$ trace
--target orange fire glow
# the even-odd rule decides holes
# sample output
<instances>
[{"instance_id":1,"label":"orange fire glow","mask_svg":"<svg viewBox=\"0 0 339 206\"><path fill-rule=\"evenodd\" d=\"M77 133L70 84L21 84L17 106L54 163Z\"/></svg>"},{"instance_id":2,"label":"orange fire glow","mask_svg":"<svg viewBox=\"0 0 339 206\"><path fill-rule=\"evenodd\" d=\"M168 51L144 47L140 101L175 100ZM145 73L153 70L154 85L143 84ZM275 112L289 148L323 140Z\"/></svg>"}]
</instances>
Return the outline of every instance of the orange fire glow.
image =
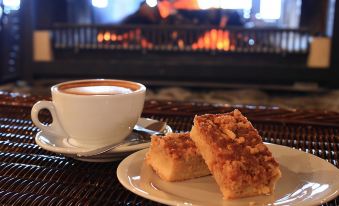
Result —
<instances>
[{"instance_id":1,"label":"orange fire glow","mask_svg":"<svg viewBox=\"0 0 339 206\"><path fill-rule=\"evenodd\" d=\"M104 37L103 33L99 33L97 36L97 42L102 43L104 39Z\"/></svg>"},{"instance_id":2,"label":"orange fire glow","mask_svg":"<svg viewBox=\"0 0 339 206\"><path fill-rule=\"evenodd\" d=\"M178 36L177 32L172 32L172 38L177 39L175 44L171 45L166 45L170 48L177 46L178 48L183 49L189 47L193 50L203 49L210 50L214 50L227 51L234 50L234 45L231 45L229 31L220 29L211 29L200 36L197 41L190 45L186 45L186 42L182 39L176 37ZM104 32L99 32L97 35L97 42L100 44L113 44L121 45L125 48L128 48L130 46L140 46L145 49L150 49L154 48L154 44L149 41L146 38L142 37L140 29L136 29L120 34L113 32L106 31Z\"/></svg>"},{"instance_id":3,"label":"orange fire glow","mask_svg":"<svg viewBox=\"0 0 339 206\"><path fill-rule=\"evenodd\" d=\"M110 32L106 32L103 34L104 38L105 41L109 41L111 38Z\"/></svg>"},{"instance_id":4,"label":"orange fire glow","mask_svg":"<svg viewBox=\"0 0 339 206\"><path fill-rule=\"evenodd\" d=\"M213 29L207 32L199 38L196 42L192 44L192 49L196 50L197 49L205 49L220 50L229 51L231 47L230 44L229 32L228 31Z\"/></svg>"},{"instance_id":5,"label":"orange fire glow","mask_svg":"<svg viewBox=\"0 0 339 206\"><path fill-rule=\"evenodd\" d=\"M197 1L198 0L180 0L172 1L165 0L161 1L158 1L158 6L159 12L162 18L167 18L170 14L175 12L177 9L196 10L200 9L198 4Z\"/></svg>"},{"instance_id":6,"label":"orange fire glow","mask_svg":"<svg viewBox=\"0 0 339 206\"><path fill-rule=\"evenodd\" d=\"M114 32L104 31L106 32L99 32L97 35L97 41L99 44L103 44L118 43L116 44L121 45L125 48L128 48L128 46L141 45L142 48L152 48L153 44L146 39L142 37L141 38L141 33L140 29L136 29L136 30L131 31L120 34L118 34Z\"/></svg>"}]
</instances>

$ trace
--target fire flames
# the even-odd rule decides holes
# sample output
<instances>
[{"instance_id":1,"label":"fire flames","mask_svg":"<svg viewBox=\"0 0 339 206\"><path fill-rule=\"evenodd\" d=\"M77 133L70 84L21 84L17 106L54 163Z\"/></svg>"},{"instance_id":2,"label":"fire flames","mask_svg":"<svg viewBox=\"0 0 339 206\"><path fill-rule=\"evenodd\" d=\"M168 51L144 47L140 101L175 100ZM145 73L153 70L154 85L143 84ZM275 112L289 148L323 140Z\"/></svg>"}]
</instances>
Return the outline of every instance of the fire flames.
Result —
<instances>
[{"instance_id":1,"label":"fire flames","mask_svg":"<svg viewBox=\"0 0 339 206\"><path fill-rule=\"evenodd\" d=\"M165 0L161 1L158 1L158 9L161 17L163 18L167 18L171 13L175 13L175 11L179 9L192 10L196 10L200 9L198 5L198 4L197 0L180 0L172 1Z\"/></svg>"},{"instance_id":2,"label":"fire flames","mask_svg":"<svg viewBox=\"0 0 339 206\"><path fill-rule=\"evenodd\" d=\"M106 31L97 33L97 42L102 45L114 45L121 46L124 48L129 48L133 46L137 46L144 49L162 48L166 47L169 50L175 47L181 49L189 48L193 50L212 50L227 51L234 50L234 45L231 45L229 31L221 29L212 29L204 33L196 40L191 44L189 44L182 39L178 37L178 32L174 31L171 34L172 41L168 43L162 43L152 42L146 38L142 36L140 29L137 29L121 33Z\"/></svg>"},{"instance_id":3,"label":"fire flames","mask_svg":"<svg viewBox=\"0 0 339 206\"><path fill-rule=\"evenodd\" d=\"M135 29L137 30L132 30L128 32L125 32L121 34L117 34L116 32L104 31L106 32L99 32L97 35L97 41L99 44L108 45L120 45L124 47L124 48L128 48L129 46L134 45L140 46L143 48L147 48L151 49L154 45L145 38L141 36L141 30L139 29Z\"/></svg>"},{"instance_id":4,"label":"fire flames","mask_svg":"<svg viewBox=\"0 0 339 206\"><path fill-rule=\"evenodd\" d=\"M193 50L200 49L219 50L229 51L230 49L230 42L229 33L230 32L219 29L220 30L215 29L211 29L213 30L208 31L198 39L198 41L192 44L192 48Z\"/></svg>"},{"instance_id":5,"label":"fire flames","mask_svg":"<svg viewBox=\"0 0 339 206\"><path fill-rule=\"evenodd\" d=\"M164 34L162 31L155 31L151 34L153 38L147 38L151 35L142 34L141 29L134 29L120 33L113 31L105 31L97 33L97 42L102 45L114 45L121 46L124 48L129 48L135 46L144 49L161 49L165 48L167 50L175 49L196 50L210 50L227 51L234 50L235 46L231 44L229 31L222 29L226 25L222 23L219 25L221 29L211 29L200 34L200 36L192 38L188 40L187 36L180 36L178 31L174 30ZM199 5L197 0L177 0L175 1L163 0L161 1L157 1L157 5L159 13L162 18L166 18L174 12L179 9L192 10L196 10L200 9Z\"/></svg>"}]
</instances>

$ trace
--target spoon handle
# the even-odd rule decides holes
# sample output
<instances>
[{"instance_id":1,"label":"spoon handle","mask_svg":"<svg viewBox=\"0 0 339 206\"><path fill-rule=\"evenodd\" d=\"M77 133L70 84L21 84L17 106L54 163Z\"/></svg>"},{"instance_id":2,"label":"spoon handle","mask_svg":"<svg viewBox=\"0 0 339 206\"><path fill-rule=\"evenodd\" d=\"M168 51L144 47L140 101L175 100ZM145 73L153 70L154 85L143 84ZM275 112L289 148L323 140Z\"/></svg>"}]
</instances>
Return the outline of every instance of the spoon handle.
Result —
<instances>
[{"instance_id":1,"label":"spoon handle","mask_svg":"<svg viewBox=\"0 0 339 206\"><path fill-rule=\"evenodd\" d=\"M162 132L151 130L144 127L138 126L140 125L135 125L134 129L132 130L138 133L142 133L146 134L150 136L155 135L163 135L164 133Z\"/></svg>"}]
</instances>

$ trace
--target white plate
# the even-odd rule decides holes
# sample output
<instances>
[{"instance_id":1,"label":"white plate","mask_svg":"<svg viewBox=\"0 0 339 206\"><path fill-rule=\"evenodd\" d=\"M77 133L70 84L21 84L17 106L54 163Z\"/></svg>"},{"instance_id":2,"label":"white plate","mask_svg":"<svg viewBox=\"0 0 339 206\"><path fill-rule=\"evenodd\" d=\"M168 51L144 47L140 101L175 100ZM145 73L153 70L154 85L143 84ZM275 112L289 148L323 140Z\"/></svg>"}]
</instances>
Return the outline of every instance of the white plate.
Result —
<instances>
[{"instance_id":1,"label":"white plate","mask_svg":"<svg viewBox=\"0 0 339 206\"><path fill-rule=\"evenodd\" d=\"M120 164L117 170L117 176L122 185L129 190L145 198L162 203L172 205L213 205L217 206L266 205L298 205L302 206L323 204L337 197L339 188L339 171L336 167L324 160L313 155L298 150L283 146L272 144L267 144L270 150L279 163L282 173L282 177L278 182L274 194L267 196L260 196L231 200L223 200L222 195L212 176L205 177L179 182L167 182L162 180L155 174L151 168L144 163L145 154L148 149L141 150L125 158Z\"/></svg>"},{"instance_id":2,"label":"white plate","mask_svg":"<svg viewBox=\"0 0 339 206\"><path fill-rule=\"evenodd\" d=\"M36 143L41 147L46 150L56 153L60 154L80 160L84 161L95 162L105 162L117 160L121 159L134 152L148 147L150 143L149 142L140 144L130 145L123 145L102 154L90 157L80 158L76 156L77 153L86 150L86 149L71 145L68 141L66 137L52 136L41 131L36 134L35 139ZM140 118L137 124L142 125L140 126L146 127L151 124L158 121L157 120L146 118ZM166 132L164 133L172 132L172 130L167 124L165 128L162 132ZM133 138L133 132L128 138Z\"/></svg>"}]
</instances>

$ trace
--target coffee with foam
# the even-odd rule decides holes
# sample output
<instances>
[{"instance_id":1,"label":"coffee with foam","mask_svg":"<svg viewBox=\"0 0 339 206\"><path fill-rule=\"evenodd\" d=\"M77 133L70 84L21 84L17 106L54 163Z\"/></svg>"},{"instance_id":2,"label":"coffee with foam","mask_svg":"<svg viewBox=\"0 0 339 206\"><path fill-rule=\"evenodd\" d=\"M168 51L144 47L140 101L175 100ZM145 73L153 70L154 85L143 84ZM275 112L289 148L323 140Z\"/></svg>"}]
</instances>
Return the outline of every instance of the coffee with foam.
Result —
<instances>
[{"instance_id":1,"label":"coffee with foam","mask_svg":"<svg viewBox=\"0 0 339 206\"><path fill-rule=\"evenodd\" d=\"M58 88L59 91L63 93L78 95L109 95L126 94L131 93L138 90L139 86L136 84L127 82L119 81L85 81L83 82L79 82L60 85Z\"/></svg>"},{"instance_id":2,"label":"coffee with foam","mask_svg":"<svg viewBox=\"0 0 339 206\"><path fill-rule=\"evenodd\" d=\"M115 86L84 86L82 87L76 87L68 88L63 90L64 93L74 94L83 95L108 95L123 94L127 94L132 92L132 90L128 88L121 87Z\"/></svg>"}]
</instances>

